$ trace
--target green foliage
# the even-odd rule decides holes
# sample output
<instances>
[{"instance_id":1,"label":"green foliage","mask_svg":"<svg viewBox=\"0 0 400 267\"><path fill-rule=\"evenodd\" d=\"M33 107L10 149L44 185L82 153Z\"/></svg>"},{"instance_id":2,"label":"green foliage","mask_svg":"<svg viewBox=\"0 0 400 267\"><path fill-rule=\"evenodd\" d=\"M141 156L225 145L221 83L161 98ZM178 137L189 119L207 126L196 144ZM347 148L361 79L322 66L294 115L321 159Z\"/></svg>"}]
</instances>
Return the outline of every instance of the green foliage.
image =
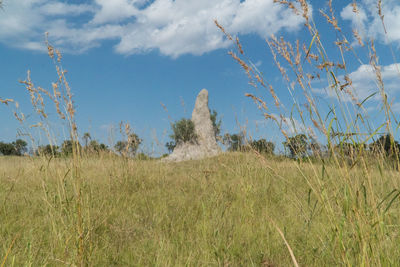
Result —
<instances>
[{"instance_id":1,"label":"green foliage","mask_svg":"<svg viewBox=\"0 0 400 267\"><path fill-rule=\"evenodd\" d=\"M382 153L391 156L399 153L400 149L400 144L396 141L392 135L388 134L384 135L381 135L379 138L369 145L370 150L375 153Z\"/></svg>"},{"instance_id":2,"label":"green foliage","mask_svg":"<svg viewBox=\"0 0 400 267\"><path fill-rule=\"evenodd\" d=\"M107 151L109 150L107 146L108 145L106 145L95 140L91 140L87 146L86 149L88 152L94 152Z\"/></svg>"},{"instance_id":3,"label":"green foliage","mask_svg":"<svg viewBox=\"0 0 400 267\"><path fill-rule=\"evenodd\" d=\"M48 157L53 156L55 157L60 156L59 146L53 146L49 144L41 146L40 146L39 146L35 152L35 155L40 156L46 156Z\"/></svg>"},{"instance_id":4,"label":"green foliage","mask_svg":"<svg viewBox=\"0 0 400 267\"><path fill-rule=\"evenodd\" d=\"M9 143L0 142L0 154L7 156L9 155L20 156L27 152L27 142L21 139L17 139L15 142Z\"/></svg>"},{"instance_id":5,"label":"green foliage","mask_svg":"<svg viewBox=\"0 0 400 267\"><path fill-rule=\"evenodd\" d=\"M223 138L223 142L227 147L228 145L228 151L240 151L243 147L245 143L244 136L243 134L225 134Z\"/></svg>"},{"instance_id":6,"label":"green foliage","mask_svg":"<svg viewBox=\"0 0 400 267\"><path fill-rule=\"evenodd\" d=\"M219 137L221 131L221 127L222 121L221 119L217 119L218 114L216 110L213 110L210 115L210 118L212 122L214 133L216 138L219 139L218 137Z\"/></svg>"},{"instance_id":7,"label":"green foliage","mask_svg":"<svg viewBox=\"0 0 400 267\"><path fill-rule=\"evenodd\" d=\"M1 154L6 156L9 155L15 155L16 152L15 149L14 145L12 143L8 143L0 142L0 152Z\"/></svg>"},{"instance_id":8,"label":"green foliage","mask_svg":"<svg viewBox=\"0 0 400 267\"><path fill-rule=\"evenodd\" d=\"M73 141L71 140L66 140L62 143L61 147L61 151L63 155L67 156L72 155L73 151Z\"/></svg>"},{"instance_id":9,"label":"green foliage","mask_svg":"<svg viewBox=\"0 0 400 267\"><path fill-rule=\"evenodd\" d=\"M194 124L192 120L183 118L181 120L174 122L171 126L173 133L169 137L173 140L170 142L166 142L166 146L169 152L172 152L176 146L177 145L183 143L189 142L190 143L196 143L197 141L197 136L195 132L195 128Z\"/></svg>"},{"instance_id":10,"label":"green foliage","mask_svg":"<svg viewBox=\"0 0 400 267\"><path fill-rule=\"evenodd\" d=\"M271 154L271 155L274 154L275 145L273 142L269 142L264 139L258 139L260 140L255 140L251 142L250 141L250 146L254 149L260 153Z\"/></svg>"},{"instance_id":11,"label":"green foliage","mask_svg":"<svg viewBox=\"0 0 400 267\"><path fill-rule=\"evenodd\" d=\"M17 139L16 141L12 143L14 145L16 153L16 155L20 156L27 152L27 142L21 139Z\"/></svg>"},{"instance_id":12,"label":"green foliage","mask_svg":"<svg viewBox=\"0 0 400 267\"><path fill-rule=\"evenodd\" d=\"M165 145L168 150L169 153L173 152L174 149L176 145L174 141L169 141L171 142L167 142Z\"/></svg>"},{"instance_id":13,"label":"green foliage","mask_svg":"<svg viewBox=\"0 0 400 267\"><path fill-rule=\"evenodd\" d=\"M169 136L174 140L176 144L178 144L186 142L192 142L192 143L196 142L197 138L196 134L195 133L195 126L193 122L189 119L182 119L172 124L171 128L172 126L173 134Z\"/></svg>"},{"instance_id":14,"label":"green foliage","mask_svg":"<svg viewBox=\"0 0 400 267\"><path fill-rule=\"evenodd\" d=\"M342 143L337 145L336 148L342 155L351 157L355 157L359 151L361 151L365 150L367 146L364 144L356 143L344 142Z\"/></svg>"},{"instance_id":15,"label":"green foliage","mask_svg":"<svg viewBox=\"0 0 400 267\"><path fill-rule=\"evenodd\" d=\"M136 155L136 153L139 147L142 142L142 138L141 140L135 133L133 133L128 136L128 140L126 141L119 141L115 144L114 149L119 153L122 155L127 156L132 156Z\"/></svg>"},{"instance_id":16,"label":"green foliage","mask_svg":"<svg viewBox=\"0 0 400 267\"><path fill-rule=\"evenodd\" d=\"M308 139L306 135L304 134L298 134L298 135L291 137L289 137L287 141L283 142L284 147L289 150L291 158L297 157L301 157L306 156L306 155L308 148Z\"/></svg>"}]
</instances>

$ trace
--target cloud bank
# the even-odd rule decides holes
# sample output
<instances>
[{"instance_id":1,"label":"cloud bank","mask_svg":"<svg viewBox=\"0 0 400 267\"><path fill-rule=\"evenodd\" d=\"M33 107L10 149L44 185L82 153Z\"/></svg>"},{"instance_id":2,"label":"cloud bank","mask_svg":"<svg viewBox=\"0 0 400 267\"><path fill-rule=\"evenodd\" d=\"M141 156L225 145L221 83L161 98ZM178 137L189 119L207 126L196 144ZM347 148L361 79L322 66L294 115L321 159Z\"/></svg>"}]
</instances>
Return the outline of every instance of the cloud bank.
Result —
<instances>
[{"instance_id":1,"label":"cloud bank","mask_svg":"<svg viewBox=\"0 0 400 267\"><path fill-rule=\"evenodd\" d=\"M350 4L345 7L340 14L343 19L350 21L352 25L360 34L364 39L365 37L377 39L384 43L393 42L400 45L400 2L397 0L390 0L382 1L381 10L384 17L384 22L387 34L385 34L381 19L378 13L377 0L362 0L357 2L358 13L353 12L353 6Z\"/></svg>"},{"instance_id":2,"label":"cloud bank","mask_svg":"<svg viewBox=\"0 0 400 267\"><path fill-rule=\"evenodd\" d=\"M43 42L44 32L49 32L51 41L68 52L80 53L101 45L102 41L109 40L115 41L115 52L126 55L145 53L156 49L166 56L177 57L183 54L200 55L230 45L214 24L213 20L217 19L232 35L243 34L256 34L264 38L281 30L296 31L302 26L303 19L284 7L269 0L159 0L95 0L81 1L82 4L72 4L59 0L4 0L4 9L0 15L0 42L9 46L25 49L38 50L44 49Z\"/></svg>"}]
</instances>

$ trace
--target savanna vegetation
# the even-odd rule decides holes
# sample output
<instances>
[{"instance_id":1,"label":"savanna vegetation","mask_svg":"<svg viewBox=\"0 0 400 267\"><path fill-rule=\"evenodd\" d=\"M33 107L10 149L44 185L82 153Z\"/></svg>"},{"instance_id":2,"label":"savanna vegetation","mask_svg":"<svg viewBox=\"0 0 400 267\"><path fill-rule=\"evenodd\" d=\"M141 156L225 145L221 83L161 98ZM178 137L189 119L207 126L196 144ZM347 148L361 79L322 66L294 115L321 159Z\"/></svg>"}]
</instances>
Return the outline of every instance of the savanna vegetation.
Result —
<instances>
[{"instance_id":1,"label":"savanna vegetation","mask_svg":"<svg viewBox=\"0 0 400 267\"><path fill-rule=\"evenodd\" d=\"M274 0L303 17L309 37L293 42L273 36L266 41L269 50L293 99L293 107L287 115L279 94L247 56L238 38L233 37L216 20L216 24L237 49L229 53L243 69L252 85L264 93L259 96L252 93L246 94L257 106L266 120L276 123L282 134L285 153L276 153L276 145L268 140L268 136L257 139L248 138L244 132L221 135L221 121L214 110L211 115L217 140L226 147L226 152L214 158L176 163L155 160L140 152L139 147L143 141L127 124L121 123L120 130L124 138L111 147L94 140L89 133L79 134L73 99L59 51L47 42L48 52L56 67L57 77L50 90L34 86L29 73L22 83L29 93L34 111L41 120L35 125L28 125L24 113L17 109L15 116L20 123L26 141L19 139L11 143L0 143L0 253L0 266L300 266L397 266L400 261L400 215L399 144L396 140L398 124L386 94L373 39L362 39L355 30L352 37L346 37L333 11L332 1L327 2L329 13L320 12L337 36L338 55L328 55L313 19L309 16L307 2L300 0L294 2ZM377 96L381 96L381 123L373 128L364 105L372 98L359 99L355 96L345 59L354 55L354 49L347 38L354 38L369 51L366 61L374 70L377 82ZM166 147L171 152L179 142L195 142L194 125L189 119L181 119L171 124L172 133ZM337 101L326 109L326 103L318 103L311 81L323 76L326 80L327 87L337 94ZM58 119L69 126L69 137L61 143L54 142L47 118L50 104ZM33 127L41 129L49 138L49 144L37 145L29 130ZM290 135L281 122L288 124L297 121L303 125ZM381 1L377 1L377 10L384 26ZM0 103L11 104L14 100L0 98ZM357 5L354 1L353 12L357 14ZM271 112L271 106L282 113Z\"/></svg>"}]
</instances>

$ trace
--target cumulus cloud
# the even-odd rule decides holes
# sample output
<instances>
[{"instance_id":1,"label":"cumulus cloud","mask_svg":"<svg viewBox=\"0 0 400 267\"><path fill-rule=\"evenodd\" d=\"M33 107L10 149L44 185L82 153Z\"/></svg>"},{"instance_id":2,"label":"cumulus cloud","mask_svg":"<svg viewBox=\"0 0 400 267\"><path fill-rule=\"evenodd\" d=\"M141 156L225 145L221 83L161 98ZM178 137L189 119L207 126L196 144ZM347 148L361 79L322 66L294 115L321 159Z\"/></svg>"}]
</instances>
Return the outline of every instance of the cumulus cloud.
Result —
<instances>
[{"instance_id":1,"label":"cumulus cloud","mask_svg":"<svg viewBox=\"0 0 400 267\"><path fill-rule=\"evenodd\" d=\"M89 0L82 4L72 4L59 0L5 0L4 11L0 18L0 42L25 49L40 50L44 32L49 32L51 40L65 50L80 52L101 45L102 40L116 40L115 51L122 54L130 54L145 53L152 50L158 50L163 54L173 57L177 57L183 54L191 54L198 55L221 48L227 47L229 43L213 22L216 18L232 35L243 34L256 34L264 38L283 30L288 31L297 31L304 21L301 16L296 15L290 10L270 0L171 0Z\"/></svg>"},{"instance_id":2,"label":"cumulus cloud","mask_svg":"<svg viewBox=\"0 0 400 267\"><path fill-rule=\"evenodd\" d=\"M350 73L349 76L352 81L352 88L351 86L352 93L357 99L358 101L362 101L372 94L376 93L371 100L380 100L381 98L380 91L375 70L371 65L367 64L363 64L358 67L358 69ZM388 96L389 100L393 100L400 93L400 89L398 85L400 84L400 64L389 64L391 65L382 66L380 71L384 85L385 92ZM352 101L351 97L344 91L336 92L329 88L324 89L317 89L313 90L315 93L324 95L330 98L337 98L337 93L339 94L342 101ZM343 75L338 79L343 81L343 85L345 83Z\"/></svg>"},{"instance_id":3,"label":"cumulus cloud","mask_svg":"<svg viewBox=\"0 0 400 267\"><path fill-rule=\"evenodd\" d=\"M385 34L381 19L378 13L377 4L377 0L362 0L358 5L358 13L353 12L353 8L350 4L343 9L341 13L341 17L346 20L349 20L354 28L360 33L362 37L370 37L381 40L383 42L392 41L400 44L400 2L397 0L390 0L382 1L382 12L384 16L384 21L387 32L387 35Z\"/></svg>"}]
</instances>

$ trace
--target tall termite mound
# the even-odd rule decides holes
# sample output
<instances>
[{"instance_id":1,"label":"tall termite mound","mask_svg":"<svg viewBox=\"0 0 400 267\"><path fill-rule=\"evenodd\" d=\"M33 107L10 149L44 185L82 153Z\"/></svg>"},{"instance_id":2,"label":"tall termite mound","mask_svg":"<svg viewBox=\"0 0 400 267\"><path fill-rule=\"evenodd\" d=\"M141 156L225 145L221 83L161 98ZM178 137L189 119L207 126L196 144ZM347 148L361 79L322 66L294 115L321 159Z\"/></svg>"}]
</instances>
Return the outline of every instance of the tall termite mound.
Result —
<instances>
[{"instance_id":1,"label":"tall termite mound","mask_svg":"<svg viewBox=\"0 0 400 267\"><path fill-rule=\"evenodd\" d=\"M195 132L197 136L197 139L195 143L191 142L178 143L173 152L173 153L164 159L166 161L181 161L199 159L203 158L217 155L221 150L217 143L214 131L213 124L211 120L209 107L208 104L208 91L204 88L197 96L194 109L192 113L192 120L195 126Z\"/></svg>"}]
</instances>

